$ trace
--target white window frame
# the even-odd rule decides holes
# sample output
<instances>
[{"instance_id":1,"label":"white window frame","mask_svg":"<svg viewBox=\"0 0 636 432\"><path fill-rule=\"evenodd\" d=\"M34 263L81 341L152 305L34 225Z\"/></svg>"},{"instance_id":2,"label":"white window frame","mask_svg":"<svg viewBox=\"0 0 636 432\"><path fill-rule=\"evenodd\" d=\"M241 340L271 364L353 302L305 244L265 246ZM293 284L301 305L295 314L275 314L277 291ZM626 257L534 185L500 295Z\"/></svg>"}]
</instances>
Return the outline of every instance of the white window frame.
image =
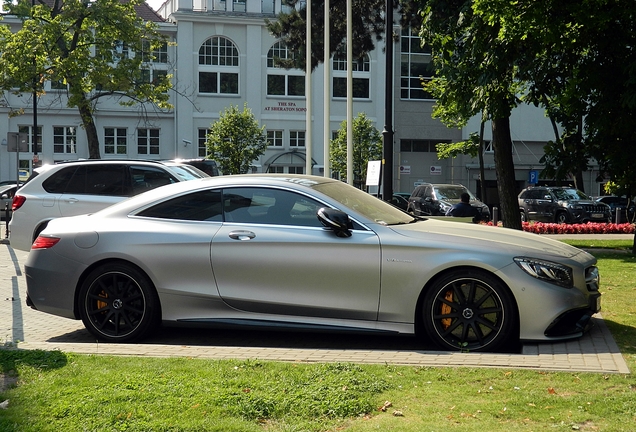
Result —
<instances>
[{"instance_id":1,"label":"white window frame","mask_svg":"<svg viewBox=\"0 0 636 432\"><path fill-rule=\"evenodd\" d=\"M137 154L142 155L160 155L160 128L137 128L136 132L137 134Z\"/></svg>"},{"instance_id":2,"label":"white window frame","mask_svg":"<svg viewBox=\"0 0 636 432\"><path fill-rule=\"evenodd\" d=\"M77 128L73 126L53 126L53 154L77 154Z\"/></svg>"},{"instance_id":3,"label":"white window frame","mask_svg":"<svg viewBox=\"0 0 636 432\"><path fill-rule=\"evenodd\" d=\"M366 100L370 99L371 87L371 63L369 55L365 54L361 59L353 59L352 68L352 76L354 83L354 99L361 100ZM338 50L334 55L331 62L332 68L332 97L335 99L346 99L346 89L344 95L336 95L335 92L338 87L336 86L336 82L346 81L347 77L347 70L346 53L342 50ZM365 96L355 95L355 85L357 81L366 81L367 94Z\"/></svg>"},{"instance_id":4,"label":"white window frame","mask_svg":"<svg viewBox=\"0 0 636 432\"><path fill-rule=\"evenodd\" d=\"M305 72L299 69L285 69L276 65L276 59L289 60L294 58L295 54L288 49L284 42L278 41L272 45L267 55L267 96L301 98L305 98ZM270 81L270 77L282 77L284 81L284 89L283 93L273 93L269 85ZM302 88L302 94L292 94L291 80L300 80Z\"/></svg>"},{"instance_id":5,"label":"white window frame","mask_svg":"<svg viewBox=\"0 0 636 432\"><path fill-rule=\"evenodd\" d=\"M127 128L109 127L104 127L104 154L125 155L128 151L128 143ZM112 134L109 134L109 131L112 131Z\"/></svg>"},{"instance_id":6,"label":"white window frame","mask_svg":"<svg viewBox=\"0 0 636 432\"><path fill-rule=\"evenodd\" d=\"M237 46L230 39L223 36L214 36L207 39L199 48L198 63L198 92L202 95L240 95L240 81L239 52ZM213 79L217 82L214 83L215 88L208 91L201 91L202 78L202 74L214 75ZM236 77L235 82L236 92L223 91L224 86L224 82L229 76Z\"/></svg>"}]
</instances>

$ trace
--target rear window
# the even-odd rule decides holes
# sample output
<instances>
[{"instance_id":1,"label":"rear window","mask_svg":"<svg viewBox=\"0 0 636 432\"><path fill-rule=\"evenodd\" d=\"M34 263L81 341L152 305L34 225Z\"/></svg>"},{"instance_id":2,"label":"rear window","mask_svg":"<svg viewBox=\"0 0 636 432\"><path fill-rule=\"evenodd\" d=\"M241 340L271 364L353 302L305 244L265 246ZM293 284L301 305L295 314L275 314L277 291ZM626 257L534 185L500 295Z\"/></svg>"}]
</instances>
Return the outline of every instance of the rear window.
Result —
<instances>
[{"instance_id":1,"label":"rear window","mask_svg":"<svg viewBox=\"0 0 636 432\"><path fill-rule=\"evenodd\" d=\"M103 165L77 166L64 168L54 174L43 182L43 186L44 190L50 193L63 194L61 193L96 195L117 196L130 196L130 188L127 179L126 165L105 164Z\"/></svg>"}]
</instances>

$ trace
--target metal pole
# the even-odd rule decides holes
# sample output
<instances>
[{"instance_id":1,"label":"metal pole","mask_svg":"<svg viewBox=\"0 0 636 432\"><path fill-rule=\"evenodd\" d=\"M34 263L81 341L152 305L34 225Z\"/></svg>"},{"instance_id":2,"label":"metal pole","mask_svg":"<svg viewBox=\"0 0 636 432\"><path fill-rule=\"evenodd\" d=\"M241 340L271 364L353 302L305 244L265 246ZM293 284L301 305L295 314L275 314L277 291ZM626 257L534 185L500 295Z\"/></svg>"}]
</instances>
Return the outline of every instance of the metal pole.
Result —
<instances>
[{"instance_id":1,"label":"metal pole","mask_svg":"<svg viewBox=\"0 0 636 432\"><path fill-rule=\"evenodd\" d=\"M347 34L346 38L347 42L347 98L346 106L347 120L347 182L350 186L354 184L353 150L353 90L352 67L352 60L353 56L352 52L353 48L352 27L352 0L347 0L346 4L347 8L346 17L347 15Z\"/></svg>"},{"instance_id":2,"label":"metal pole","mask_svg":"<svg viewBox=\"0 0 636 432\"><path fill-rule=\"evenodd\" d=\"M307 0L306 9L306 82L305 86L306 100L306 127L305 138L306 166L305 168L306 174L312 174L312 86L312 81L311 77L312 69L312 54L311 45L312 41L311 34L311 0Z\"/></svg>"},{"instance_id":3,"label":"metal pole","mask_svg":"<svg viewBox=\"0 0 636 432\"><path fill-rule=\"evenodd\" d=\"M388 201L392 200L393 190L393 141L392 118L393 105L392 101L393 97L393 0L386 0L386 56L385 60L386 64L385 91L385 119L384 128L382 133L383 137L382 196L383 200Z\"/></svg>"},{"instance_id":4,"label":"metal pole","mask_svg":"<svg viewBox=\"0 0 636 432\"><path fill-rule=\"evenodd\" d=\"M330 39L330 0L325 0L324 11L324 62L324 81L323 86L324 94L324 98L323 102L324 106L324 122L323 126L324 142L323 154L324 162L324 177L330 177L330 143L331 137L330 114L331 79L330 74Z\"/></svg>"}]
</instances>

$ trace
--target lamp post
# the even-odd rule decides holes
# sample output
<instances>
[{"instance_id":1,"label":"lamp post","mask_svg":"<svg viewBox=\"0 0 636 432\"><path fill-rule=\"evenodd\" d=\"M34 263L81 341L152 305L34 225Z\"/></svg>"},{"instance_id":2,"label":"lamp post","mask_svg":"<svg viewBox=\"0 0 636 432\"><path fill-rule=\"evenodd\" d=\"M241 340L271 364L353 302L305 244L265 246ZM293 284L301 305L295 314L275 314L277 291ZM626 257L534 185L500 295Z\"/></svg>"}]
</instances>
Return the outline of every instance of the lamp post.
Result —
<instances>
[{"instance_id":1,"label":"lamp post","mask_svg":"<svg viewBox=\"0 0 636 432\"><path fill-rule=\"evenodd\" d=\"M392 37L393 19L393 0L386 0L386 54L385 63L386 67L385 86L385 121L382 133L383 137L383 159L382 196L383 200L388 201L392 200L393 190L393 132L392 128L393 84L393 41Z\"/></svg>"},{"instance_id":2,"label":"lamp post","mask_svg":"<svg viewBox=\"0 0 636 432\"><path fill-rule=\"evenodd\" d=\"M34 166L38 161L38 133L37 110L37 60L36 55L34 52L33 63L34 68L33 85L33 141L33 160ZM34 19L33 10L35 6L35 0L32 0L31 18Z\"/></svg>"}]
</instances>

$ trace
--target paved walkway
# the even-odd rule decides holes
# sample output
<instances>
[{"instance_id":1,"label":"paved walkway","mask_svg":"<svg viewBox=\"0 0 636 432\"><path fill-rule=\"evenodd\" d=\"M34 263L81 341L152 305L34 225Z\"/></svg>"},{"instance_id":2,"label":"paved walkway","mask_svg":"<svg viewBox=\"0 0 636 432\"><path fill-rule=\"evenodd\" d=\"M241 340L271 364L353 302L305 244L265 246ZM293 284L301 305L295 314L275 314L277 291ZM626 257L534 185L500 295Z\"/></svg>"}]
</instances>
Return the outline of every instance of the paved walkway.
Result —
<instances>
[{"instance_id":1,"label":"paved walkway","mask_svg":"<svg viewBox=\"0 0 636 432\"><path fill-rule=\"evenodd\" d=\"M32 310L25 305L26 287L23 268L27 253L14 251L6 241L0 241L0 346L28 349L55 350L91 354L130 355L166 357L182 356L215 359L254 359L297 362L346 362L430 366L497 367L563 371L583 371L605 373L630 373L626 363L600 315L594 317L595 327L582 338L571 342L531 344L523 346L520 354L489 354L449 352L421 349L412 337L373 337L350 335L325 335L314 338L305 334L272 333L248 331L237 332L227 331L219 332L191 329L166 329L141 344L111 344L97 343L84 328L81 322L58 317ZM0 233L4 240L4 228Z\"/></svg>"}]
</instances>

